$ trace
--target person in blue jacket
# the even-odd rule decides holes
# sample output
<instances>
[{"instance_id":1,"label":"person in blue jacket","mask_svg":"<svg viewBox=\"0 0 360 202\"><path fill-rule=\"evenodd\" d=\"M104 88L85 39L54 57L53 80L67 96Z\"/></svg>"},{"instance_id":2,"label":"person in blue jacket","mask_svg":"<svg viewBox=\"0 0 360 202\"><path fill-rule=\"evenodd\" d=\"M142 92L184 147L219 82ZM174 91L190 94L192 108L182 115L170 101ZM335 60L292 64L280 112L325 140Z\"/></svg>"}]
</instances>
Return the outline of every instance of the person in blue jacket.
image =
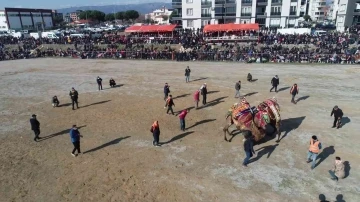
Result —
<instances>
[{"instance_id":1,"label":"person in blue jacket","mask_svg":"<svg viewBox=\"0 0 360 202\"><path fill-rule=\"evenodd\" d=\"M77 127L75 126L77 125L73 125L71 131L70 129L70 134L71 142L73 143L74 147L73 151L72 151L71 155L75 157L81 153L80 148L80 137L82 137L82 135L80 135L80 133ZM77 155L75 155L75 151L77 150L78 151Z\"/></svg>"}]
</instances>

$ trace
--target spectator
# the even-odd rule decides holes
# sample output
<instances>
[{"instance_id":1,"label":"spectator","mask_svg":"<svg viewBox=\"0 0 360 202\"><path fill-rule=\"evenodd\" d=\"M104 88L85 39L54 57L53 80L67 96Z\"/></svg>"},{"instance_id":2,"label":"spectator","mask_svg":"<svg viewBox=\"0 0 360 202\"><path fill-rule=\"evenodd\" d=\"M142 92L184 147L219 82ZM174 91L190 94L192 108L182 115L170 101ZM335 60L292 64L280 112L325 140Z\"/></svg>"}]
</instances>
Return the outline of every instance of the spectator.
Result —
<instances>
[{"instance_id":1,"label":"spectator","mask_svg":"<svg viewBox=\"0 0 360 202\"><path fill-rule=\"evenodd\" d=\"M54 107L58 107L60 102L59 101L56 95L52 98L52 106Z\"/></svg>"},{"instance_id":2,"label":"spectator","mask_svg":"<svg viewBox=\"0 0 360 202\"><path fill-rule=\"evenodd\" d=\"M240 79L237 83L236 81L235 88L235 98L241 97L240 96L241 83Z\"/></svg>"},{"instance_id":3,"label":"spectator","mask_svg":"<svg viewBox=\"0 0 360 202\"><path fill-rule=\"evenodd\" d=\"M102 87L102 80L98 75L97 80L98 88L99 92L101 90L103 90Z\"/></svg>"},{"instance_id":4,"label":"spectator","mask_svg":"<svg viewBox=\"0 0 360 202\"><path fill-rule=\"evenodd\" d=\"M277 75L275 75L272 79L271 81L272 87L270 90L271 93L274 88L275 88L275 92L277 92L277 87L279 84L279 79Z\"/></svg>"},{"instance_id":5,"label":"spectator","mask_svg":"<svg viewBox=\"0 0 360 202\"><path fill-rule=\"evenodd\" d=\"M341 120L343 116L343 113L341 109L336 105L336 107L335 105L331 113L331 116L334 115L334 120L333 125L332 129L333 128L337 127L335 128L339 129L342 123Z\"/></svg>"},{"instance_id":6,"label":"spectator","mask_svg":"<svg viewBox=\"0 0 360 202\"><path fill-rule=\"evenodd\" d=\"M342 179L345 177L345 166L343 162L342 162L340 157L336 157L335 159L334 168L331 170L329 170L329 174L330 174L332 178L330 179L338 181L339 178Z\"/></svg>"},{"instance_id":7,"label":"spectator","mask_svg":"<svg viewBox=\"0 0 360 202\"><path fill-rule=\"evenodd\" d=\"M169 87L168 83L165 83L164 90L164 99L165 101L168 97L169 92L170 94L170 88L169 90L170 86Z\"/></svg>"},{"instance_id":8,"label":"spectator","mask_svg":"<svg viewBox=\"0 0 360 202\"><path fill-rule=\"evenodd\" d=\"M78 105L78 92L73 88L75 87L73 87L69 94L70 97L72 101L72 110L75 110L74 105L76 104L77 109L79 108Z\"/></svg>"},{"instance_id":9,"label":"spectator","mask_svg":"<svg viewBox=\"0 0 360 202\"><path fill-rule=\"evenodd\" d=\"M186 128L185 123L185 118L187 114L189 111L190 110L186 109L184 110L179 114L180 124L180 129L183 131L185 131Z\"/></svg>"},{"instance_id":10,"label":"spectator","mask_svg":"<svg viewBox=\"0 0 360 202\"><path fill-rule=\"evenodd\" d=\"M185 70L186 83L188 83L190 79L190 75L191 71L189 68L189 66L187 66L187 68Z\"/></svg>"},{"instance_id":11,"label":"spectator","mask_svg":"<svg viewBox=\"0 0 360 202\"><path fill-rule=\"evenodd\" d=\"M79 155L80 153L81 155L80 144L80 137L83 137L80 133L77 127L75 126L77 125L73 125L71 131L70 129L70 134L71 142L73 143L74 147L73 151L72 151L71 155L75 157ZM78 153L76 154L75 155L76 149Z\"/></svg>"},{"instance_id":12,"label":"spectator","mask_svg":"<svg viewBox=\"0 0 360 202\"><path fill-rule=\"evenodd\" d=\"M35 114L33 114L31 120L30 118L31 130L33 130L33 131L35 135L34 141L38 141L37 140L42 138L39 137L40 133L40 123L37 119Z\"/></svg>"}]
</instances>

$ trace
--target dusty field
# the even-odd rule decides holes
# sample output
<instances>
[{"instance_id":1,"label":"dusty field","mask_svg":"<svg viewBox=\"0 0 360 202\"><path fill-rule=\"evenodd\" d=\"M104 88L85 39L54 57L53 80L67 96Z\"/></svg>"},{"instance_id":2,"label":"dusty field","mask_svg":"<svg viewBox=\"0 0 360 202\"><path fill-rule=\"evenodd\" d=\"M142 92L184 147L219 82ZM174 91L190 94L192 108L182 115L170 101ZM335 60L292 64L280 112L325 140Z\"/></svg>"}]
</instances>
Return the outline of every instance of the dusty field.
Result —
<instances>
[{"instance_id":1,"label":"dusty field","mask_svg":"<svg viewBox=\"0 0 360 202\"><path fill-rule=\"evenodd\" d=\"M223 202L238 201L258 202L263 201L318 201L319 194L324 194L328 201L360 202L360 140L359 136L360 126L360 93L359 66L295 65L217 63L189 63L136 61L49 59L34 59L0 62L0 154L0 201L24 201L28 202L53 201L180 201L219 201ZM230 144L223 141L222 128L226 111L237 99L233 98L235 81L243 80L241 94L253 94L247 98L254 105L269 97L276 96L281 106L284 137L278 145L273 139L255 147L257 151L257 160L244 169L241 165L244 157L241 135L237 135ZM208 97L209 104L199 110L191 110L186 119L188 130L184 133L180 131L178 117L164 114L163 85L166 81L170 84L177 111L193 105L192 93L205 81L211 93ZM309 138L317 134L323 145L323 154L319 157L320 164L312 171L305 161ZM327 171L332 168L335 156L339 156L350 165L349 176L338 182L331 181ZM75 158L70 155L72 148L68 131L73 123L83 127L79 129L84 137L81 144L83 154ZM332 119L329 113L335 104L343 109L347 122L341 130L331 129ZM28 119L35 112L41 124L41 137L46 137L40 142L34 142ZM153 120L159 120L161 131L160 141L165 143L160 149L152 146L152 135L149 130ZM79 90L80 109L72 112L68 95L71 86ZM290 103L289 87L295 82L299 85L301 101L296 105ZM281 91L277 94L269 92L271 77L279 74ZM192 70L191 79L202 79L185 84L184 69L187 64ZM53 109L49 101L53 95L57 95L64 106ZM98 92L95 78L99 75L105 80L104 91ZM108 80L112 76L121 87L108 89ZM244 82L249 71L257 81L253 83Z\"/></svg>"}]
</instances>

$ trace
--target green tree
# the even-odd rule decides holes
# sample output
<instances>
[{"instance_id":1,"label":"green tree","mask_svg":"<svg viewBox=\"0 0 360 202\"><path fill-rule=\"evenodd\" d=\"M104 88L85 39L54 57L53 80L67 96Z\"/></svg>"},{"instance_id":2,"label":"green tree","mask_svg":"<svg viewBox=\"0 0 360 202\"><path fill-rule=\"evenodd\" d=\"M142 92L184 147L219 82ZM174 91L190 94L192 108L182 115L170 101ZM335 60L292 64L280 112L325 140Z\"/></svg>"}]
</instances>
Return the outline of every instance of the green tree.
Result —
<instances>
[{"instance_id":1,"label":"green tree","mask_svg":"<svg viewBox=\"0 0 360 202\"><path fill-rule=\"evenodd\" d=\"M173 19L173 17L177 17L178 15L178 14L177 10L174 10L168 18L169 18L169 22L172 23Z\"/></svg>"},{"instance_id":2,"label":"green tree","mask_svg":"<svg viewBox=\"0 0 360 202\"><path fill-rule=\"evenodd\" d=\"M140 15L137 11L133 10L129 10L125 12L124 18L127 20L131 20L133 21L137 19L137 17L138 19Z\"/></svg>"},{"instance_id":3,"label":"green tree","mask_svg":"<svg viewBox=\"0 0 360 202\"><path fill-rule=\"evenodd\" d=\"M122 20L126 19L124 18L125 14L124 12L123 12L117 12L115 15L116 19Z\"/></svg>"},{"instance_id":4,"label":"green tree","mask_svg":"<svg viewBox=\"0 0 360 202\"><path fill-rule=\"evenodd\" d=\"M82 19L89 19L99 21L105 21L105 13L102 12L97 10L87 10L85 11L84 11L79 14L79 18Z\"/></svg>"},{"instance_id":5,"label":"green tree","mask_svg":"<svg viewBox=\"0 0 360 202\"><path fill-rule=\"evenodd\" d=\"M64 20L63 20L62 16L54 16L54 18L53 18L55 26L62 26L64 24Z\"/></svg>"},{"instance_id":6,"label":"green tree","mask_svg":"<svg viewBox=\"0 0 360 202\"><path fill-rule=\"evenodd\" d=\"M167 21L169 18L169 16L165 15L162 16L163 21Z\"/></svg>"},{"instance_id":7,"label":"green tree","mask_svg":"<svg viewBox=\"0 0 360 202\"><path fill-rule=\"evenodd\" d=\"M108 14L106 14L105 19L105 21L114 21L115 19L115 15L112 13Z\"/></svg>"},{"instance_id":8,"label":"green tree","mask_svg":"<svg viewBox=\"0 0 360 202\"><path fill-rule=\"evenodd\" d=\"M303 17L305 21L310 22L308 21L312 21L311 17L308 15L304 15Z\"/></svg>"}]
</instances>

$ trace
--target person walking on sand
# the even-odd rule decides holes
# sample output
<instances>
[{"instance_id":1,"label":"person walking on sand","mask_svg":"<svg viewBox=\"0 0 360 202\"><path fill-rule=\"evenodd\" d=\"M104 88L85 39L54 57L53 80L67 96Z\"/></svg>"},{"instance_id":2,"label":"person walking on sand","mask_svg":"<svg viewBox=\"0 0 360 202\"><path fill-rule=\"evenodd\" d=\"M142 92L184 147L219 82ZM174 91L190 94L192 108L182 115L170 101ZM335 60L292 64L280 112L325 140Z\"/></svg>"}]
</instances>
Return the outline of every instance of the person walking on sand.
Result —
<instances>
[{"instance_id":1,"label":"person walking on sand","mask_svg":"<svg viewBox=\"0 0 360 202\"><path fill-rule=\"evenodd\" d=\"M167 84L169 83L165 83L164 90L164 100L165 102L168 97L169 92L170 94L170 88L169 90L170 86Z\"/></svg>"},{"instance_id":2,"label":"person walking on sand","mask_svg":"<svg viewBox=\"0 0 360 202\"><path fill-rule=\"evenodd\" d=\"M235 88L235 96L233 97L237 98L240 97L241 82L240 79L237 83L236 81Z\"/></svg>"},{"instance_id":3,"label":"person walking on sand","mask_svg":"<svg viewBox=\"0 0 360 202\"><path fill-rule=\"evenodd\" d=\"M275 75L272 79L271 81L272 87L270 90L271 93L274 88L275 88L275 92L279 92L277 91L277 87L279 84L279 80L278 75Z\"/></svg>"},{"instance_id":4,"label":"person walking on sand","mask_svg":"<svg viewBox=\"0 0 360 202\"><path fill-rule=\"evenodd\" d=\"M253 148L253 144L252 135L251 131L244 131L244 135L245 139L243 146L244 147L245 155L246 156L244 160L242 165L245 167L247 167L247 165L249 162L250 158L254 155L255 155L255 152Z\"/></svg>"},{"instance_id":5,"label":"person walking on sand","mask_svg":"<svg viewBox=\"0 0 360 202\"><path fill-rule=\"evenodd\" d=\"M208 84L204 83L201 88L200 87L202 98L203 96L202 103L204 105L206 105L207 91L208 93L207 89L207 85Z\"/></svg>"},{"instance_id":6,"label":"person walking on sand","mask_svg":"<svg viewBox=\"0 0 360 202\"><path fill-rule=\"evenodd\" d=\"M169 95L166 101L165 107L164 108L168 107L167 108L167 113L168 115L170 110L173 116L174 115L173 108L171 107L175 106L174 101L173 103L172 95Z\"/></svg>"},{"instance_id":7,"label":"person walking on sand","mask_svg":"<svg viewBox=\"0 0 360 202\"><path fill-rule=\"evenodd\" d=\"M295 100L295 96L299 93L299 89L297 85L298 84L294 84L291 88L290 90L290 94L292 95L291 103L296 104L297 102Z\"/></svg>"},{"instance_id":8,"label":"person walking on sand","mask_svg":"<svg viewBox=\"0 0 360 202\"><path fill-rule=\"evenodd\" d=\"M200 98L200 90L196 90L194 94L195 109L198 109L198 106Z\"/></svg>"},{"instance_id":9,"label":"person walking on sand","mask_svg":"<svg viewBox=\"0 0 360 202\"><path fill-rule=\"evenodd\" d=\"M158 121L155 121L152 125L150 131L153 135L153 146L159 147L160 146L159 142L160 130Z\"/></svg>"},{"instance_id":10,"label":"person walking on sand","mask_svg":"<svg viewBox=\"0 0 360 202\"><path fill-rule=\"evenodd\" d=\"M190 79L190 75L191 71L189 68L189 66L187 66L187 68L185 70L186 83L188 83Z\"/></svg>"},{"instance_id":11,"label":"person walking on sand","mask_svg":"<svg viewBox=\"0 0 360 202\"><path fill-rule=\"evenodd\" d=\"M71 142L72 142L74 146L74 150L73 148L71 155L75 157L80 154L81 154L80 145L80 137L83 137L80 133L77 127L75 126L77 125L73 125L71 131L70 129L70 134ZM76 149L78 153L76 155L75 153Z\"/></svg>"},{"instance_id":12,"label":"person walking on sand","mask_svg":"<svg viewBox=\"0 0 360 202\"><path fill-rule=\"evenodd\" d=\"M37 140L42 138L39 137L40 133L40 123L37 119L35 114L33 114L31 120L30 118L31 130L33 130L33 131L35 135L34 141L38 141Z\"/></svg>"},{"instance_id":13,"label":"person walking on sand","mask_svg":"<svg viewBox=\"0 0 360 202\"><path fill-rule=\"evenodd\" d=\"M341 125L341 120L343 116L343 113L341 109L336 105L336 107L335 105L331 113L331 116L334 115L334 120L332 128L333 128L337 127L335 128L339 129Z\"/></svg>"},{"instance_id":14,"label":"person walking on sand","mask_svg":"<svg viewBox=\"0 0 360 202\"><path fill-rule=\"evenodd\" d=\"M101 90L103 90L102 87L102 80L98 75L97 80L98 88L99 92Z\"/></svg>"},{"instance_id":15,"label":"person walking on sand","mask_svg":"<svg viewBox=\"0 0 360 202\"><path fill-rule=\"evenodd\" d=\"M185 118L187 114L189 111L190 110L186 109L184 110L179 114L180 124L180 129L183 131L185 131Z\"/></svg>"},{"instance_id":16,"label":"person walking on sand","mask_svg":"<svg viewBox=\"0 0 360 202\"><path fill-rule=\"evenodd\" d=\"M339 178L342 179L345 177L345 166L343 162L342 162L340 157L336 157L335 159L334 166L332 170L329 170L329 174L331 175L331 179L334 180L338 181Z\"/></svg>"},{"instance_id":17,"label":"person walking on sand","mask_svg":"<svg viewBox=\"0 0 360 202\"><path fill-rule=\"evenodd\" d=\"M314 135L310 140L310 144L307 156L307 163L308 163L312 162L311 169L314 169L316 164L316 160L319 153L322 147L321 143L320 142L317 137L317 136Z\"/></svg>"},{"instance_id":18,"label":"person walking on sand","mask_svg":"<svg viewBox=\"0 0 360 202\"><path fill-rule=\"evenodd\" d=\"M72 110L75 110L74 106L76 103L76 107L79 108L78 105L78 92L73 88L75 87L73 87L69 94L70 97L72 101Z\"/></svg>"}]
</instances>

